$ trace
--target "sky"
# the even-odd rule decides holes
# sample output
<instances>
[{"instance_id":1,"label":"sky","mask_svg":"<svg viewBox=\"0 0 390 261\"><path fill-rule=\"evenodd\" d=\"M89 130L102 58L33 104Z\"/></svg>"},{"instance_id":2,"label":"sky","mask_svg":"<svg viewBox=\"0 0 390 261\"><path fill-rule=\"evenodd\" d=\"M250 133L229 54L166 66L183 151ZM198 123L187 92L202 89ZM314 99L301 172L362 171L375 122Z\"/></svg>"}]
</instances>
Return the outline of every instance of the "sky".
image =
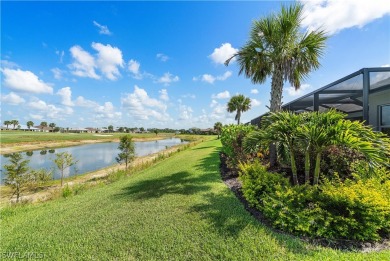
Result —
<instances>
[{"instance_id":1,"label":"sky","mask_svg":"<svg viewBox=\"0 0 390 261\"><path fill-rule=\"evenodd\" d=\"M235 114L227 112L226 105L230 98L237 94L243 94L251 99L251 109L242 114L241 122L245 123L268 111L271 79L262 84L252 84L250 80L238 74L239 68L234 61L228 66L223 63L242 47L248 39L252 22L280 10L282 4L289 4L293 2L261 1L235 2L203 1L185 2L175 1L143 2L123 1L101 2L1 1L1 121L16 119L21 125L31 120L38 126L41 121L53 122L62 127L105 127L109 125L131 127L187 129L194 127L211 129L218 120L224 124L234 123ZM302 32L320 27L326 30L329 36L319 70L312 72L302 83L300 90L295 91L287 81L284 85L283 103L286 103L362 68L390 66L390 6L387 0L314 0L303 2L305 15L302 24Z\"/></svg>"}]
</instances>

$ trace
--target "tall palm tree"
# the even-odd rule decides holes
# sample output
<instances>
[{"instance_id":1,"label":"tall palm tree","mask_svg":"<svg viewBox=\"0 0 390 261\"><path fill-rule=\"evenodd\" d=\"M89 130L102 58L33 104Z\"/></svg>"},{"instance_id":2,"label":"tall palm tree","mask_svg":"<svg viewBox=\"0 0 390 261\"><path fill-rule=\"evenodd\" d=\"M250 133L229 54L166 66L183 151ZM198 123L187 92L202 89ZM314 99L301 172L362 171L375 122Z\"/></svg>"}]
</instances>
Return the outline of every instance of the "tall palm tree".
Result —
<instances>
[{"instance_id":1,"label":"tall palm tree","mask_svg":"<svg viewBox=\"0 0 390 261\"><path fill-rule=\"evenodd\" d=\"M19 121L17 120L11 120L11 124L13 125L13 129L15 129L16 125L19 125Z\"/></svg>"},{"instance_id":2,"label":"tall palm tree","mask_svg":"<svg viewBox=\"0 0 390 261\"><path fill-rule=\"evenodd\" d=\"M5 121L4 122L4 126L5 124L8 130L8 126L12 124L11 121L7 120Z\"/></svg>"},{"instance_id":3,"label":"tall palm tree","mask_svg":"<svg viewBox=\"0 0 390 261\"><path fill-rule=\"evenodd\" d=\"M242 112L248 111L251 107L251 100L247 97L243 96L245 95L240 94L240 95L233 96L230 100L227 105L227 111L231 113L236 111L235 121L236 119L239 126Z\"/></svg>"},{"instance_id":4,"label":"tall palm tree","mask_svg":"<svg viewBox=\"0 0 390 261\"><path fill-rule=\"evenodd\" d=\"M35 124L31 121L28 121L27 124L28 129L29 129Z\"/></svg>"},{"instance_id":5,"label":"tall palm tree","mask_svg":"<svg viewBox=\"0 0 390 261\"><path fill-rule=\"evenodd\" d=\"M269 108L271 112L281 111L283 86L284 81L288 81L295 89L299 89L302 80L313 70L320 67L319 59L322 55L327 37L324 31L319 29L312 31L301 32L300 29L303 13L303 5L299 3L295 3L288 7L282 6L280 13L271 15L253 22L249 39L245 45L235 54L226 61L225 65L229 64L236 57L239 67L239 74L243 74L254 83L264 83L268 77L271 77L271 96ZM276 152L274 147L271 152L271 165L276 165Z\"/></svg>"},{"instance_id":6,"label":"tall palm tree","mask_svg":"<svg viewBox=\"0 0 390 261\"><path fill-rule=\"evenodd\" d=\"M220 137L221 131L223 126L221 122L216 122L214 125L214 130L217 132L218 136L218 140Z\"/></svg>"}]
</instances>

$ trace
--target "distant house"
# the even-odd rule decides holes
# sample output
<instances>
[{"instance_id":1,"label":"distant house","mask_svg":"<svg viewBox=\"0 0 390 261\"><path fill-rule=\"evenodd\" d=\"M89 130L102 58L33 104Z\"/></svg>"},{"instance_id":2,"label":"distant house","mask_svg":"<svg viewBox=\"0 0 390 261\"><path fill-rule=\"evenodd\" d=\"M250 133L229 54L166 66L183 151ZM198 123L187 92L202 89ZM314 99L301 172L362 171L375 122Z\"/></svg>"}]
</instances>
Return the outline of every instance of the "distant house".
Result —
<instances>
[{"instance_id":1,"label":"distant house","mask_svg":"<svg viewBox=\"0 0 390 261\"><path fill-rule=\"evenodd\" d=\"M102 131L102 130L98 128L88 127L84 129L88 130L87 131L87 133L101 133Z\"/></svg>"},{"instance_id":2,"label":"distant house","mask_svg":"<svg viewBox=\"0 0 390 261\"><path fill-rule=\"evenodd\" d=\"M54 128L51 127L41 126L40 125L38 126L33 127L37 129L37 131L44 132L54 132Z\"/></svg>"},{"instance_id":3,"label":"distant house","mask_svg":"<svg viewBox=\"0 0 390 261\"><path fill-rule=\"evenodd\" d=\"M75 127L77 128L68 128L70 129L66 132L73 133L88 133L88 129L79 127Z\"/></svg>"},{"instance_id":4,"label":"distant house","mask_svg":"<svg viewBox=\"0 0 390 261\"><path fill-rule=\"evenodd\" d=\"M8 127L6 126L1 126L0 129L3 130L13 130L30 131L39 131L39 129L35 127L30 127L30 128L26 125L19 125L14 128L13 129L13 125L9 125Z\"/></svg>"}]
</instances>

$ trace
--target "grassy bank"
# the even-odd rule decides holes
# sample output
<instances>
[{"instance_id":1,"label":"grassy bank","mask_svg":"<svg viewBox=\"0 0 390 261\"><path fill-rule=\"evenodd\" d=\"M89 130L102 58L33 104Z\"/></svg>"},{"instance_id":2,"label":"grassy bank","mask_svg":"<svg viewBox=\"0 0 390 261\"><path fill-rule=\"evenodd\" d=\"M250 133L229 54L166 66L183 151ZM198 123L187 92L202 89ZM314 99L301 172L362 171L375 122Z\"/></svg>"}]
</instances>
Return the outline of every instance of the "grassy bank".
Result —
<instances>
[{"instance_id":1,"label":"grassy bank","mask_svg":"<svg viewBox=\"0 0 390 261\"><path fill-rule=\"evenodd\" d=\"M114 259L123 260L386 260L390 252L370 253L365 254L338 251L310 245L290 236L278 234L266 228L247 213L241 204L220 179L218 150L220 146L219 141L214 140L205 142L171 157L145 170L106 186L96 187L86 191L82 194L65 199L60 199L36 205L30 205L14 208L4 208L1 213L1 224L0 249L1 253L30 253L43 254L47 260L110 260Z\"/></svg>"},{"instance_id":2,"label":"grassy bank","mask_svg":"<svg viewBox=\"0 0 390 261\"><path fill-rule=\"evenodd\" d=\"M108 140L119 139L120 136L124 135L124 133L102 133L98 134L94 133L54 133L36 132L14 131L0 131L1 139L1 143L4 144L18 143L41 142L75 141L90 140ZM156 134L152 133L135 133L131 135L136 139L153 139L157 137L161 137L161 138L170 137L176 135L173 133L160 133L156 137Z\"/></svg>"}]
</instances>

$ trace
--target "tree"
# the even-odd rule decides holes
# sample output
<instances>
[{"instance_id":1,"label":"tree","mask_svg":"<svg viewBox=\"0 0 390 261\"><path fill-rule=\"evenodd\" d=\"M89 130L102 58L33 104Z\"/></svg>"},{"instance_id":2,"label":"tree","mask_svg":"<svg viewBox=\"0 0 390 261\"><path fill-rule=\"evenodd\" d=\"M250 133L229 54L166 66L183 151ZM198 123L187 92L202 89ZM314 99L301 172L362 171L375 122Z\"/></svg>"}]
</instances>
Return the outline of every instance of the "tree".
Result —
<instances>
[{"instance_id":1,"label":"tree","mask_svg":"<svg viewBox=\"0 0 390 261\"><path fill-rule=\"evenodd\" d=\"M121 164L122 163L124 162L126 167L126 171L128 168L128 164L134 159L135 155L135 148L133 140L132 142L132 137L129 135L125 135L121 137L120 138L120 142L118 148L121 151L116 158L117 162Z\"/></svg>"},{"instance_id":2,"label":"tree","mask_svg":"<svg viewBox=\"0 0 390 261\"><path fill-rule=\"evenodd\" d=\"M156 135L157 136L159 132L160 131L156 128L154 129L153 130L153 131Z\"/></svg>"},{"instance_id":3,"label":"tree","mask_svg":"<svg viewBox=\"0 0 390 261\"><path fill-rule=\"evenodd\" d=\"M40 123L40 126L43 127L47 127L48 123L47 125L47 122L44 121Z\"/></svg>"},{"instance_id":4,"label":"tree","mask_svg":"<svg viewBox=\"0 0 390 261\"><path fill-rule=\"evenodd\" d=\"M19 125L19 121L17 120L11 120L11 124L13 125L13 128L14 130L16 126Z\"/></svg>"},{"instance_id":5,"label":"tree","mask_svg":"<svg viewBox=\"0 0 390 261\"><path fill-rule=\"evenodd\" d=\"M54 128L56 127L56 124L55 123L51 123L50 122L49 127Z\"/></svg>"},{"instance_id":6,"label":"tree","mask_svg":"<svg viewBox=\"0 0 390 261\"><path fill-rule=\"evenodd\" d=\"M27 124L28 129L30 129L33 125L34 127L34 122L30 121L28 121Z\"/></svg>"},{"instance_id":7,"label":"tree","mask_svg":"<svg viewBox=\"0 0 390 261\"><path fill-rule=\"evenodd\" d=\"M319 29L311 31L301 32L300 26L303 14L303 4L296 3L289 7L283 6L279 14L273 14L269 16L253 22L249 40L240 50L226 61L225 65L229 64L236 57L239 67L239 74L243 74L255 84L265 82L267 77L271 76L271 87L270 112L276 112L281 110L281 104L283 88L283 83L287 80L295 89L299 89L302 80L313 70L320 67L319 59L322 55L327 37L324 31ZM276 153L275 146L270 146L271 166L276 165Z\"/></svg>"},{"instance_id":8,"label":"tree","mask_svg":"<svg viewBox=\"0 0 390 261\"><path fill-rule=\"evenodd\" d=\"M114 125L109 125L108 127L108 131L111 132L113 132L114 127L112 126Z\"/></svg>"},{"instance_id":9,"label":"tree","mask_svg":"<svg viewBox=\"0 0 390 261\"><path fill-rule=\"evenodd\" d=\"M16 194L16 202L18 202L22 191L31 180L30 170L28 166L29 160L23 160L23 156L19 153L14 153L9 156L9 164L4 165L4 168L6 171L5 185L11 186L13 192L12 196Z\"/></svg>"},{"instance_id":10,"label":"tree","mask_svg":"<svg viewBox=\"0 0 390 261\"><path fill-rule=\"evenodd\" d=\"M221 122L216 122L214 125L214 129L216 132L218 136L218 140L220 137L221 131L223 126Z\"/></svg>"},{"instance_id":11,"label":"tree","mask_svg":"<svg viewBox=\"0 0 390 261\"><path fill-rule=\"evenodd\" d=\"M251 100L243 95L240 94L240 95L233 96L230 100L227 105L227 111L231 113L232 112L236 111L235 121L236 119L239 126L242 112L248 111L251 107Z\"/></svg>"},{"instance_id":12,"label":"tree","mask_svg":"<svg viewBox=\"0 0 390 261\"><path fill-rule=\"evenodd\" d=\"M8 126L12 124L11 121L7 120L5 121L4 122L4 126L5 124L8 130Z\"/></svg>"},{"instance_id":13,"label":"tree","mask_svg":"<svg viewBox=\"0 0 390 261\"><path fill-rule=\"evenodd\" d=\"M65 169L66 169L78 163L74 160L72 155L70 153L66 152L63 152L61 153L54 154L56 155L56 159L55 157L54 162L59 170L61 171L61 188L63 185L63 181L64 173Z\"/></svg>"}]
</instances>

